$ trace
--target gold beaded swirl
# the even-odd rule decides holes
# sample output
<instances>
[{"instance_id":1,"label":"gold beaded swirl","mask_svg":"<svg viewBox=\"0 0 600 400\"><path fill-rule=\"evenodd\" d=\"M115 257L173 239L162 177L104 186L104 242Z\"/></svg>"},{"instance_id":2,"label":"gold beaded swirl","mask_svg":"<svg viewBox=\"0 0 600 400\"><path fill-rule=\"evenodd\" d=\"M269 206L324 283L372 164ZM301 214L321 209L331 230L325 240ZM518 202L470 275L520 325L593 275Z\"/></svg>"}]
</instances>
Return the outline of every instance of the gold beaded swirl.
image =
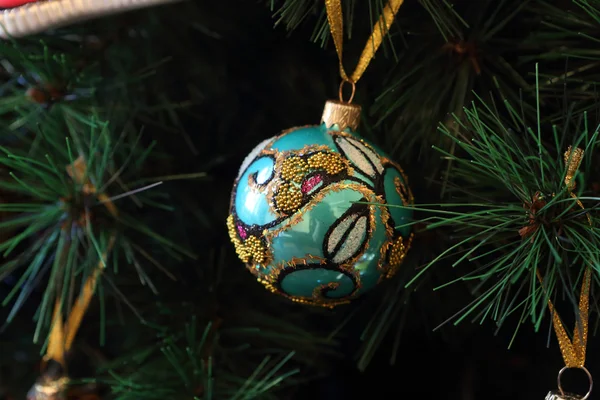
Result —
<instances>
[{"instance_id":1,"label":"gold beaded swirl","mask_svg":"<svg viewBox=\"0 0 600 400\"><path fill-rule=\"evenodd\" d=\"M339 153L327 152L318 152L304 158L297 155L289 156L281 161L280 168L280 179L273 180L277 186L273 189L274 193L273 199L277 209L281 212L288 214L294 213L302 206L303 196L300 185L308 174L316 170L322 170L329 175L334 175L346 171L349 175L352 171L349 164Z\"/></svg>"},{"instance_id":2,"label":"gold beaded swirl","mask_svg":"<svg viewBox=\"0 0 600 400\"><path fill-rule=\"evenodd\" d=\"M299 187L294 185L295 184L285 182L281 184L275 197L275 201L278 209L286 213L292 213L298 210L302 204L302 193Z\"/></svg>"},{"instance_id":3,"label":"gold beaded swirl","mask_svg":"<svg viewBox=\"0 0 600 400\"><path fill-rule=\"evenodd\" d=\"M309 171L310 167L308 163L303 159L297 156L293 156L288 158L283 161L281 169L281 177L288 181L292 181L297 183L301 183L304 177Z\"/></svg>"},{"instance_id":4,"label":"gold beaded swirl","mask_svg":"<svg viewBox=\"0 0 600 400\"><path fill-rule=\"evenodd\" d=\"M337 174L343 171L348 168L347 164L339 153L316 153L308 158L308 165L313 169L324 169L328 174L333 175Z\"/></svg>"},{"instance_id":5,"label":"gold beaded swirl","mask_svg":"<svg viewBox=\"0 0 600 400\"><path fill-rule=\"evenodd\" d=\"M251 235L243 242L238 237L235 227L234 219L232 215L229 215L227 219L227 225L230 238L235 247L236 252L241 261L247 264L253 263L265 265L268 261L268 252L261 240L255 236Z\"/></svg>"}]
</instances>

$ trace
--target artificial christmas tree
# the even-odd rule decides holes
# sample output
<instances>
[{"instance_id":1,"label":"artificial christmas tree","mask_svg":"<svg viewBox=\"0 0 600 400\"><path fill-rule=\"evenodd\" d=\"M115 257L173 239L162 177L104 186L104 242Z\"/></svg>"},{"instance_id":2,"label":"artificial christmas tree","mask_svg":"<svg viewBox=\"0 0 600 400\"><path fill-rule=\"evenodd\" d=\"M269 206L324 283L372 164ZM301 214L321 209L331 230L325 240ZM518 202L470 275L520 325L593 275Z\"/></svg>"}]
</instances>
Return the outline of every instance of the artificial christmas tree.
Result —
<instances>
[{"instance_id":1,"label":"artificial christmas tree","mask_svg":"<svg viewBox=\"0 0 600 400\"><path fill-rule=\"evenodd\" d=\"M0 395L5 399L218 399L357 398L380 390L389 396L458 399L585 398L598 371L597 338L599 122L597 98L600 1L594 0L532 1L335 1L315 0L136 2L137 6L97 13L97 7L121 2L73 2L83 12L72 15L53 7L58 0L1 4L4 27L0 44L0 225L2 322L0 333ZM319 120L323 103L340 89L340 75L344 82L340 104L350 110L362 105L361 118L343 127L348 114L325 113L323 134L333 137L326 162L312 154L294 154L280 171L289 195L278 212L292 213L330 180L354 178L387 201L340 196L339 210L363 210L342 221L312 218L331 227L327 246L309 227L278 248L292 254L318 242L329 262L351 253L368 215L389 214L390 230L407 245L395 259L393 272L369 268L391 258L384 239L353 252L366 262L348 264L357 275L378 271L370 291L332 309L308 306L267 292L244 269L228 236L233 235L242 256L258 254L256 244L243 248L241 235L261 238L265 230L257 224L223 223L230 213L231 185L252 148L288 127ZM264 176L248 174L240 182L255 199ZM378 179L380 161L394 166L398 180ZM334 291L330 277L314 275L310 282ZM343 38L343 66L362 65L357 75L340 70ZM280 287L306 290L305 280ZM41 9L57 13L28 20ZM368 68L360 60L369 52Z\"/></svg>"}]
</instances>

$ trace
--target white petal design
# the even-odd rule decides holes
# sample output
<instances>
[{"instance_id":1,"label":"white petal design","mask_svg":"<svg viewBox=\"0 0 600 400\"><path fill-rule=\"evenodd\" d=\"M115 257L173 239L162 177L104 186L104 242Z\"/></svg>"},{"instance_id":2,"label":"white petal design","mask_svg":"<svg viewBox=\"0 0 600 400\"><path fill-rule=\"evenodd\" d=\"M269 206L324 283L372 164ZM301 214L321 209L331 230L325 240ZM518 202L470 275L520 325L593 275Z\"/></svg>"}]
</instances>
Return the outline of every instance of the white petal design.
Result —
<instances>
[{"instance_id":1,"label":"white petal design","mask_svg":"<svg viewBox=\"0 0 600 400\"><path fill-rule=\"evenodd\" d=\"M256 178L256 183L260 185L264 184L265 183L270 179L273 174L273 169L271 168L263 168L257 173Z\"/></svg>"},{"instance_id":2,"label":"white petal design","mask_svg":"<svg viewBox=\"0 0 600 400\"><path fill-rule=\"evenodd\" d=\"M366 155L375 167L378 173L382 174L384 169L383 165L380 160L380 157L370 148L360 141L352 138L347 138L353 145L366 154Z\"/></svg>"},{"instance_id":3,"label":"white petal design","mask_svg":"<svg viewBox=\"0 0 600 400\"><path fill-rule=\"evenodd\" d=\"M362 172L369 176L374 177L376 173L370 161L365 154L354 145L350 142L344 137L339 137L335 139L337 143L343 151L348 159Z\"/></svg>"},{"instance_id":4,"label":"white petal design","mask_svg":"<svg viewBox=\"0 0 600 400\"><path fill-rule=\"evenodd\" d=\"M236 179L239 179L248 167L265 147L274 137L269 138L263 141L259 144L247 155L239 169L238 175Z\"/></svg>"},{"instance_id":5,"label":"white petal design","mask_svg":"<svg viewBox=\"0 0 600 400\"><path fill-rule=\"evenodd\" d=\"M339 250L332 260L334 263L341 264L349 259L358 252L363 245L367 234L367 216L361 216L356 223L350 232Z\"/></svg>"},{"instance_id":6,"label":"white petal design","mask_svg":"<svg viewBox=\"0 0 600 400\"><path fill-rule=\"evenodd\" d=\"M336 247L342 238L353 222L357 219L358 215L356 214L351 214L346 217L343 221L339 222L337 226L333 230L329 236L327 246L327 250L329 253L333 253Z\"/></svg>"}]
</instances>

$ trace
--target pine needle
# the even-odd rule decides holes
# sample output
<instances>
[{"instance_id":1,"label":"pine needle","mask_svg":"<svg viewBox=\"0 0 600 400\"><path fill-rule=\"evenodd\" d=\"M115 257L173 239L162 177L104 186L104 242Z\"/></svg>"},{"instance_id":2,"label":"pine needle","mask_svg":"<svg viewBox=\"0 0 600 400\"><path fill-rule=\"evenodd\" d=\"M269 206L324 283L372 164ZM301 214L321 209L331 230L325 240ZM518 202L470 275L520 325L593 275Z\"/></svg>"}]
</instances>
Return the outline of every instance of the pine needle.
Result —
<instances>
[{"instance_id":1,"label":"pine needle","mask_svg":"<svg viewBox=\"0 0 600 400\"><path fill-rule=\"evenodd\" d=\"M454 230L454 243L425 266L407 287L444 257L453 256L453 266L468 263L474 267L457 281L478 283L471 289L477 298L453 317L456 324L483 309L476 319L491 318L500 327L513 312L521 311L534 322L535 329L539 329L541 321L547 310L544 306L546 299L562 293L575 308L581 272L586 265L598 266L599 259L597 249L600 245L597 227L588 223L587 218L597 215L597 197L585 195L589 183L584 180L590 173L591 164L583 163L576 178L580 183L575 192L586 208L582 209L563 182L566 172L566 166L562 158L569 145L584 149L588 157L596 151L600 127L587 127L587 122L569 121L578 128L577 133L563 136L557 153L552 152L542 132L561 130L541 123L541 114L536 120L537 130L530 129L527 121L514 125L509 118L502 118L494 109L479 99L470 107L464 109L464 117L454 116L461 129L461 136L456 136L452 128L441 124L439 131L454 142L464 155L459 157L438 148L445 158L453 163L451 174L451 194L458 202L434 207L423 205L415 207L428 215L421 221L431 229L448 228ZM535 281L535 269L539 269L544 279L544 296L540 299L540 288ZM507 105L505 112L513 114L513 122L522 120L515 109Z\"/></svg>"}]
</instances>

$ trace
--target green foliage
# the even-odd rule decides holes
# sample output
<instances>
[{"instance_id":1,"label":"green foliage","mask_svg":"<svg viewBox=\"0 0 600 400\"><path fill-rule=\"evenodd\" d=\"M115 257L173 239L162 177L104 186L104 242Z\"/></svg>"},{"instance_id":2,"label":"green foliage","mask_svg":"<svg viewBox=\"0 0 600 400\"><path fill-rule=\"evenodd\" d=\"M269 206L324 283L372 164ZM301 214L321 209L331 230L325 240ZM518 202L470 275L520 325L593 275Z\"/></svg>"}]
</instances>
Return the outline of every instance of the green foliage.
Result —
<instances>
[{"instance_id":1,"label":"green foliage","mask_svg":"<svg viewBox=\"0 0 600 400\"><path fill-rule=\"evenodd\" d=\"M451 229L454 243L430 262L424 271L440 260L450 258L453 267L468 262L470 270L459 279L470 283L477 298L457 315L457 323L470 316L475 320L493 319L500 328L511 314L521 311L520 322L530 319L537 330L547 312L547 300L562 295L577 307L578 289L585 266L599 267L600 258L596 250L600 244L600 231L587 220L596 214L598 197L589 196L585 181L594 166L589 157L597 151L599 126L589 126L586 117L573 120L563 126L547 126L523 119L520 110L512 108L507 101L502 114L495 104L486 105L480 100L464 111L466 120L455 119L464 133L457 137L446 125L440 128L441 132L452 139L465 155L460 157L439 149L447 160L453 162L451 195L455 201L436 208L425 205L418 206L422 211L432 214L422 220L430 229L439 228ZM586 155L574 182L578 183L575 193L584 205L583 210L565 183L567 160L563 160L563 154L570 146L582 148ZM539 270L544 282L539 283L535 273Z\"/></svg>"},{"instance_id":2,"label":"green foliage","mask_svg":"<svg viewBox=\"0 0 600 400\"><path fill-rule=\"evenodd\" d=\"M47 118L61 113L61 109L75 110L83 114L98 113L115 117L118 110L122 114L133 105L128 100L128 87L145 77L144 73L121 75L118 71L125 69L122 60L112 57L109 64L97 56L105 51L109 43L98 43L97 38L86 36L76 36L72 39L61 37L48 37L43 40L27 39L16 42L6 41L0 43L0 77L2 84L0 91L2 98L0 102L0 118L5 130L12 131L24 128L31 129ZM109 66L112 70L107 79L104 72ZM113 101L107 102L107 97Z\"/></svg>"},{"instance_id":3,"label":"green foliage","mask_svg":"<svg viewBox=\"0 0 600 400\"><path fill-rule=\"evenodd\" d=\"M400 15L405 21L402 26L413 34L405 36L407 50L401 55L401 61L387 74L383 84L384 90L376 99L370 111L376 126L384 126L388 133L384 143L392 153L407 163L423 163L427 165L426 173L437 176L441 167L439 159L429 151L433 144L454 153L455 143L437 132L437 125L441 120L452 124L451 114L463 119L463 109L472 99L472 91L485 95L489 92L500 93L511 101L519 101L522 91L527 93L530 86L506 57L514 52L518 44L518 39L507 40L513 33L510 27L513 20L528 2L504 0L497 2L469 2L458 9L444 7L441 2L426 9L432 15L432 22L423 24L424 17ZM448 171L445 172L444 181L448 178ZM525 106L525 112L533 111Z\"/></svg>"},{"instance_id":4,"label":"green foliage","mask_svg":"<svg viewBox=\"0 0 600 400\"><path fill-rule=\"evenodd\" d=\"M230 261L224 250L208 253L201 266L190 271L180 270L184 281L191 281L192 290L182 291L182 282L173 282L169 285L163 285L157 301L151 304L142 304L147 298L140 295L139 302L144 309L144 318L148 325L141 330L135 327L140 323L118 323L114 317L107 321L113 328L132 329L131 339L120 340L119 346L114 348L118 355L100 367L95 383L109 385L117 400L138 399L233 399L278 398L278 389L292 390L322 369L322 358L336 355L337 342L315 330L306 329L301 322L306 316L289 306L283 299L275 298L258 285L248 286L251 277L229 273ZM247 301L250 297L258 300L254 304Z\"/></svg>"},{"instance_id":5,"label":"green foliage","mask_svg":"<svg viewBox=\"0 0 600 400\"><path fill-rule=\"evenodd\" d=\"M61 42L64 53L60 53L49 47L47 43L30 41L23 43L4 42L0 43L0 68L2 83L1 89L0 115L3 124L10 130L15 130L25 127L31 127L43 120L47 116L46 110L57 103L67 102L70 107L83 99L87 100L94 95L94 88L100 84L101 79L97 71L88 71L74 62L79 52L76 44L65 41Z\"/></svg>"},{"instance_id":6,"label":"green foliage","mask_svg":"<svg viewBox=\"0 0 600 400\"><path fill-rule=\"evenodd\" d=\"M540 29L532 32L525 42L525 48L529 50L521 57L521 62L537 61L543 63L546 74L542 75L543 79L540 83L540 89L547 101L552 99L561 104L566 93L571 102L578 102L574 112L591 111L598 99L596 86L600 79L600 54L598 47L600 32L600 1L594 0L574 0L568 10L556 5L552 2L538 1L531 4L530 12L540 20ZM563 115L559 110L550 117L556 120L560 119ZM529 49L535 49L534 53Z\"/></svg>"},{"instance_id":7,"label":"green foliage","mask_svg":"<svg viewBox=\"0 0 600 400\"><path fill-rule=\"evenodd\" d=\"M298 369L287 367L293 353L280 356L275 354L267 355L253 364L247 362L240 365L233 360L240 358L256 359L256 354L249 354L249 349L243 345L228 346L221 343L221 336L228 334L217 327L215 323L209 323L203 330L194 317L191 322L186 325L181 334L171 335L159 340L156 345L143 348L116 360L112 364L119 367L108 372L113 377L108 381L116 400L151 399L193 399L198 400L223 399L236 400L265 399L276 398L270 393L281 386L296 383L290 378L298 373Z\"/></svg>"},{"instance_id":8,"label":"green foliage","mask_svg":"<svg viewBox=\"0 0 600 400\"><path fill-rule=\"evenodd\" d=\"M172 257L193 256L192 253L152 230L135 216L135 210L145 206L172 210L165 195L155 190L147 190L161 183L144 184L140 172L155 149L153 143L142 143L142 135L129 124L117 129L93 114L82 114L73 109L63 108L64 120L58 116L47 120L11 143L6 144L1 148L0 163L6 174L0 182L0 189L7 200L0 206L0 210L9 214L0 224L7 237L0 245L5 260L0 269L0 277L4 279L24 268L11 292L3 299L3 305L13 304L7 322L11 321L33 290L42 282L47 281L43 297L36 314L37 325L35 339L49 326L55 300L69 309L82 284L98 266L101 259L108 264L111 271L118 272L123 262L137 268L141 281L150 284L140 264L158 264L138 243L140 237L148 238ZM67 174L67 167L74 164L79 157L86 168L85 178L80 182ZM112 215L105 205L110 201L118 208L118 215ZM116 239L114 248L105 259L111 239ZM95 186L96 192L88 190L87 178Z\"/></svg>"}]
</instances>

